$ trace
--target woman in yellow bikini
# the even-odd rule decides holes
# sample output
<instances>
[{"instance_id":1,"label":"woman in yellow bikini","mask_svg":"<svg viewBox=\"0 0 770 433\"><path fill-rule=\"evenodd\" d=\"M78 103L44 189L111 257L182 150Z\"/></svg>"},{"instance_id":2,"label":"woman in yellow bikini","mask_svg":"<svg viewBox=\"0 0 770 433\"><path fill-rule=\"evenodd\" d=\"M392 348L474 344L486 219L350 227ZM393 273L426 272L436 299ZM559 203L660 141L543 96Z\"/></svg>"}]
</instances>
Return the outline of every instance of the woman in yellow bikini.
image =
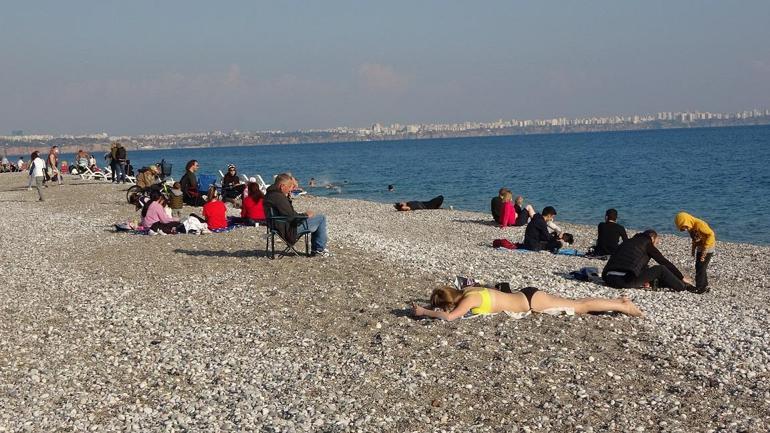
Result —
<instances>
[{"instance_id":1,"label":"woman in yellow bikini","mask_svg":"<svg viewBox=\"0 0 770 433\"><path fill-rule=\"evenodd\" d=\"M431 296L431 303L433 307L438 307L442 311L436 311L413 304L413 315L418 316L424 316L451 321L462 317L470 311L473 314L491 314L505 311L515 313L531 311L542 312L551 309L565 308L573 309L576 314L607 312L613 311L633 316L642 316L642 311L626 297L620 297L615 299L593 298L572 299L564 298L546 293L534 287L526 287L517 292L505 293L495 289L470 287L463 291L450 287L442 287L434 290Z\"/></svg>"}]
</instances>

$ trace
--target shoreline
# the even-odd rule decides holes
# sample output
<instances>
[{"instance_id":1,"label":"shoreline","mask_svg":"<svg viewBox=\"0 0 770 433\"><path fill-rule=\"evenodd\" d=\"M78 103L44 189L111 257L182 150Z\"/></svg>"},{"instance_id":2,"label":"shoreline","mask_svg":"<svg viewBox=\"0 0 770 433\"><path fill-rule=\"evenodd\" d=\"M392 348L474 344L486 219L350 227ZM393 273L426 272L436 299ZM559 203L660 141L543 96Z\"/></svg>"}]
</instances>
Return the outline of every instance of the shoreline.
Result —
<instances>
[{"instance_id":1,"label":"shoreline","mask_svg":"<svg viewBox=\"0 0 770 433\"><path fill-rule=\"evenodd\" d=\"M510 431L641 430L706 431L715 429L762 431L770 427L770 326L770 247L719 241L709 273L712 289L708 295L617 289L566 279L563 274L584 266L603 267L603 261L570 256L496 251L488 245L498 236L520 241L524 227L500 230L486 214L456 210L395 212L390 205L358 200L304 196L295 200L297 210L312 209L327 215L332 258L264 258L264 228L240 228L223 234L160 236L116 234L110 225L137 215L125 201L125 187L67 178L65 186L46 188L47 202L37 203L35 191L26 191L26 177L0 176L0 232L7 234L0 255L9 282L1 291L4 315L0 323L0 426L9 431L71 429L163 431L167 430L266 429L296 431ZM615 315L563 316L531 315L518 321L503 314L448 323L408 318L407 306L413 301L425 302L433 287L448 282L457 274L493 281L510 281L513 288L531 285L567 297L629 295L647 316L641 319ZM688 238L663 234L662 253L686 274L694 273ZM576 235L576 249L594 243L595 227L559 222L563 229Z\"/></svg>"}]
</instances>

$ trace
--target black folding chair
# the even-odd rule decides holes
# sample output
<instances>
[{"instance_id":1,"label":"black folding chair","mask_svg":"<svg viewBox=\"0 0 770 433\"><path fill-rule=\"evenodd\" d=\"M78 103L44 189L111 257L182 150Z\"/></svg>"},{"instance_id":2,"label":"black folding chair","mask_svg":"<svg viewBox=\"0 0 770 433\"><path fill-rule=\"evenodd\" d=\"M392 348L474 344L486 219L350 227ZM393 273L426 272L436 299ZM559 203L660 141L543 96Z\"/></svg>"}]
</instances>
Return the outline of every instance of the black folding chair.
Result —
<instances>
[{"instance_id":1,"label":"black folding chair","mask_svg":"<svg viewBox=\"0 0 770 433\"><path fill-rule=\"evenodd\" d=\"M295 247L297 242L304 237L305 249L304 255L310 257L310 241L309 237L311 233L307 228L307 216L295 216L290 222L288 217L277 215L271 206L266 206L266 237L267 241L266 250L267 256L271 259L275 259L275 239L276 235L286 246L280 253L281 257L291 252L297 255L302 255ZM297 227L297 238L294 243L288 242L282 235L278 227L283 227L292 225Z\"/></svg>"}]
</instances>

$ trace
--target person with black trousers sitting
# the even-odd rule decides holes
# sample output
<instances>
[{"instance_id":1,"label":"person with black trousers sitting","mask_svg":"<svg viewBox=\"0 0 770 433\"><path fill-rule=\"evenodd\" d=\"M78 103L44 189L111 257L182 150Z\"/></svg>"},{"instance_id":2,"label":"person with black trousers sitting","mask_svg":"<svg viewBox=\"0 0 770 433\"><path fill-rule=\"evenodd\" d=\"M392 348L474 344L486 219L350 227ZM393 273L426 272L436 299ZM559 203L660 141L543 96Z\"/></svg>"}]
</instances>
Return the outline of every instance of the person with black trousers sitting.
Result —
<instances>
[{"instance_id":1,"label":"person with black trousers sitting","mask_svg":"<svg viewBox=\"0 0 770 433\"><path fill-rule=\"evenodd\" d=\"M602 278L608 286L619 288L661 287L671 288L675 291L688 291L699 293L690 280L686 277L668 260L662 254L656 247L660 239L656 231L648 230L637 234L621 244L606 264L602 273ZM654 259L659 265L648 267L649 260Z\"/></svg>"},{"instance_id":2,"label":"person with black trousers sitting","mask_svg":"<svg viewBox=\"0 0 770 433\"><path fill-rule=\"evenodd\" d=\"M498 196L491 198L491 213L494 221L498 224L500 224L504 206L503 197L506 193L510 193L510 190L504 187L500 188Z\"/></svg>"},{"instance_id":3,"label":"person with black trousers sitting","mask_svg":"<svg viewBox=\"0 0 770 433\"><path fill-rule=\"evenodd\" d=\"M526 227L523 245L524 248L533 251L537 251L546 250L550 251L557 250L562 247L562 243L557 235L552 235L549 230L548 223L554 220L557 213L555 209L551 206L546 206L540 214L534 214Z\"/></svg>"},{"instance_id":4,"label":"person with black trousers sitting","mask_svg":"<svg viewBox=\"0 0 770 433\"><path fill-rule=\"evenodd\" d=\"M206 204L199 190L196 174L199 168L199 164L197 160L190 160L186 165L185 173L179 182L183 193L183 199L185 204L198 207Z\"/></svg>"},{"instance_id":5,"label":"person with black trousers sitting","mask_svg":"<svg viewBox=\"0 0 770 433\"><path fill-rule=\"evenodd\" d=\"M628 240L628 237L624 227L616 223L618 215L617 209L610 208L606 211L605 218L605 222L599 223L598 228L598 237L594 251L594 255L599 256L604 256L613 254L617 250L621 237L624 242Z\"/></svg>"}]
</instances>

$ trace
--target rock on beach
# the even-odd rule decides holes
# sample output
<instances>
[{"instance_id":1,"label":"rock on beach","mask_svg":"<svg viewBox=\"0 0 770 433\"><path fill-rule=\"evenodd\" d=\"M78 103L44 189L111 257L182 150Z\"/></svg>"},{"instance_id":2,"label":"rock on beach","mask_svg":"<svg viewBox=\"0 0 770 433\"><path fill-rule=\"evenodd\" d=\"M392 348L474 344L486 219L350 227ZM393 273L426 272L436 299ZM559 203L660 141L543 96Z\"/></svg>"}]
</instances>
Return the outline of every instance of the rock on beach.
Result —
<instances>
[{"instance_id":1,"label":"rock on beach","mask_svg":"<svg viewBox=\"0 0 770 433\"><path fill-rule=\"evenodd\" d=\"M221 234L162 236L144 236L116 233L111 225L138 217L125 200L125 187L68 178L64 186L46 188L46 202L38 202L21 174L0 174L1 287L0 344L0 432L46 431L321 431L338 432L425 431L487 432L510 431L767 431L770 427L770 247L721 242L710 268L711 292L705 295L616 289L567 279L568 272L587 266L603 267L603 261L544 253L514 253L491 249L493 238L522 239L523 228L497 229L487 215L450 209L400 213L387 204L305 196L294 201L298 210L311 209L328 215L331 258L265 258L264 228L241 228ZM619 315L555 316L533 314L518 320L503 314L448 323L408 317L410 302L426 302L431 290L457 275L469 275L488 282L509 281L512 287L531 285L568 297L629 295L646 314L642 319ZM661 249L684 273L694 273L688 237L664 235ZM576 235L578 250L592 245L596 228L560 222L564 229Z\"/></svg>"}]
</instances>

